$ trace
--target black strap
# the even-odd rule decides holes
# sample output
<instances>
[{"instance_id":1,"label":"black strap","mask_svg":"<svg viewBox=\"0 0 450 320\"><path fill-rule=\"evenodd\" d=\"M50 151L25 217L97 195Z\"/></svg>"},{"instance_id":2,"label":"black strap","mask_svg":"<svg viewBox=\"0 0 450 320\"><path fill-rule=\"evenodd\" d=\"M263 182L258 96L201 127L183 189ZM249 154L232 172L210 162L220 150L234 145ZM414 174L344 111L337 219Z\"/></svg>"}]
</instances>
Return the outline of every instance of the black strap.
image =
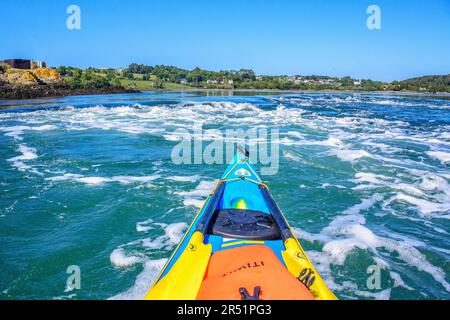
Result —
<instances>
[{"instance_id":1,"label":"black strap","mask_svg":"<svg viewBox=\"0 0 450 320\"><path fill-rule=\"evenodd\" d=\"M201 218L200 219L195 230L205 234L208 232L209 226L214 213L218 205L225 187L225 183L224 181L220 181L217 186L210 198Z\"/></svg>"},{"instance_id":2,"label":"black strap","mask_svg":"<svg viewBox=\"0 0 450 320\"><path fill-rule=\"evenodd\" d=\"M261 288L260 286L256 286L253 291L253 295L250 295L246 288L240 288L239 291L241 295L241 299L244 300L260 300L259 295L260 297Z\"/></svg>"},{"instance_id":3,"label":"black strap","mask_svg":"<svg viewBox=\"0 0 450 320\"><path fill-rule=\"evenodd\" d=\"M262 184L260 184L259 187L263 196L265 202L270 212L277 224L280 230L282 238L284 241L290 238L295 238L291 231L281 211L267 188Z\"/></svg>"}]
</instances>

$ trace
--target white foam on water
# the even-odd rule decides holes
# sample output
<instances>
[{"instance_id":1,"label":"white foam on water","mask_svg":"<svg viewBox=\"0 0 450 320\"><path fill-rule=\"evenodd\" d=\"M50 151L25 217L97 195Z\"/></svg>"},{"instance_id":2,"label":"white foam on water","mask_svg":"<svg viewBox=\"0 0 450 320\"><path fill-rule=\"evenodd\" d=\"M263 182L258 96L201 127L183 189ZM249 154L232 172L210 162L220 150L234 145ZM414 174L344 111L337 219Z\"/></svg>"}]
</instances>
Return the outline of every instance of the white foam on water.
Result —
<instances>
[{"instance_id":1,"label":"white foam on water","mask_svg":"<svg viewBox=\"0 0 450 320\"><path fill-rule=\"evenodd\" d=\"M129 267L141 262L142 262L142 257L134 255L127 255L123 249L122 248L118 248L113 251L110 256L110 261L114 266L119 267Z\"/></svg>"},{"instance_id":2,"label":"white foam on water","mask_svg":"<svg viewBox=\"0 0 450 320\"><path fill-rule=\"evenodd\" d=\"M424 190L430 191L434 190L438 190L442 191L447 194L450 194L450 186L448 182L442 177L436 174L432 173L431 173L424 174L420 174L421 178L420 187ZM447 179L450 179L450 176L447 176Z\"/></svg>"},{"instance_id":3,"label":"white foam on water","mask_svg":"<svg viewBox=\"0 0 450 320\"><path fill-rule=\"evenodd\" d=\"M118 182L122 184L142 183L145 183L159 179L162 176L155 174L157 175L143 176L138 176L140 177L134 176L114 176L109 180L113 182Z\"/></svg>"},{"instance_id":4,"label":"white foam on water","mask_svg":"<svg viewBox=\"0 0 450 320\"><path fill-rule=\"evenodd\" d=\"M29 147L24 144L19 144L17 151L21 153L21 155L8 159L8 160L11 164L11 166L16 168L20 171L24 172L25 171L29 171L34 173L41 174L32 166L27 164L24 162L36 159L38 157L36 152L37 152L35 148L33 148Z\"/></svg>"},{"instance_id":5,"label":"white foam on water","mask_svg":"<svg viewBox=\"0 0 450 320\"><path fill-rule=\"evenodd\" d=\"M413 185L405 183L397 183L391 186L393 189L402 190L402 191L411 195L417 196L421 197L426 196L422 190L421 190L417 187Z\"/></svg>"},{"instance_id":6,"label":"white foam on water","mask_svg":"<svg viewBox=\"0 0 450 320\"><path fill-rule=\"evenodd\" d=\"M77 295L76 293L72 293L72 294L57 296L53 297L52 300L70 300L74 299Z\"/></svg>"},{"instance_id":7,"label":"white foam on water","mask_svg":"<svg viewBox=\"0 0 450 320\"><path fill-rule=\"evenodd\" d=\"M283 150L282 152L284 157L287 159L297 162L302 162L302 157L288 150Z\"/></svg>"},{"instance_id":8,"label":"white foam on water","mask_svg":"<svg viewBox=\"0 0 450 320\"><path fill-rule=\"evenodd\" d=\"M352 214L353 216L351 217L359 217L355 215L357 215L362 211L370 208L377 202L381 201L383 198L383 196L379 194L375 194L370 197L371 198L363 199L360 204L356 204L349 208L344 211L343 210L343 214L351 216Z\"/></svg>"},{"instance_id":9,"label":"white foam on water","mask_svg":"<svg viewBox=\"0 0 450 320\"><path fill-rule=\"evenodd\" d=\"M6 132L5 135L6 136L14 138L16 140L23 140L22 136L21 136L23 133L23 131L27 130L31 127L25 126L13 126L11 127L0 127L0 131L2 131Z\"/></svg>"},{"instance_id":10,"label":"white foam on water","mask_svg":"<svg viewBox=\"0 0 450 320\"><path fill-rule=\"evenodd\" d=\"M190 191L183 191L175 192L175 194L184 198L183 203L186 206L193 206L199 208L202 206L206 198L214 188L217 183L216 179L215 181L200 181L196 188Z\"/></svg>"},{"instance_id":11,"label":"white foam on water","mask_svg":"<svg viewBox=\"0 0 450 320\"><path fill-rule=\"evenodd\" d=\"M23 131L28 130L31 128L27 126L13 126L11 127L0 127L0 131L2 131L6 132L5 135L6 136L14 138L16 140L23 140L22 136L21 136L23 133Z\"/></svg>"},{"instance_id":12,"label":"white foam on water","mask_svg":"<svg viewBox=\"0 0 450 320\"><path fill-rule=\"evenodd\" d=\"M370 101L367 101L366 103L382 105L399 106L426 106L428 105L421 104L404 102L392 100L374 100Z\"/></svg>"},{"instance_id":13,"label":"white foam on water","mask_svg":"<svg viewBox=\"0 0 450 320\"><path fill-rule=\"evenodd\" d=\"M151 238L142 239L141 244L142 242L142 246L148 249L153 250L159 250L165 248L166 246L165 241L168 239L164 236L160 236L158 237L153 239Z\"/></svg>"},{"instance_id":14,"label":"white foam on water","mask_svg":"<svg viewBox=\"0 0 450 320\"><path fill-rule=\"evenodd\" d=\"M428 151L427 154L432 157L440 161L444 164L446 164L450 162L450 154L449 152L439 151Z\"/></svg>"},{"instance_id":15,"label":"white foam on water","mask_svg":"<svg viewBox=\"0 0 450 320\"><path fill-rule=\"evenodd\" d=\"M196 121L200 121L210 123L232 122L238 113L241 121L254 121L255 117L249 116L256 114L259 109L257 106L247 103L219 102L193 102L191 103L181 103L177 105L162 105L147 107L138 105L134 106L126 106L110 108L99 106L87 108L83 108L83 110L75 109L62 110L57 115L60 121L64 117L66 122L70 120L70 129L75 130L80 130L92 128L106 130L115 130L125 132L132 134L155 134L160 135L171 141L178 139L172 133L161 126L161 119L164 119L165 127L174 129L179 128L186 128L186 124L191 124ZM130 126L130 118L134 125Z\"/></svg>"},{"instance_id":16,"label":"white foam on water","mask_svg":"<svg viewBox=\"0 0 450 320\"><path fill-rule=\"evenodd\" d=\"M194 175L192 176L170 176L166 178L168 180L178 182L190 182L192 183L197 181L201 178L200 177L199 175Z\"/></svg>"},{"instance_id":17,"label":"white foam on water","mask_svg":"<svg viewBox=\"0 0 450 320\"><path fill-rule=\"evenodd\" d=\"M331 277L330 265L334 264L339 265L344 265L348 256L354 249L358 248L370 252L377 262L381 262L385 266L389 266L381 257L377 248L382 248L393 254L396 259L400 259L418 270L429 274L450 293L450 285L446 280L446 273L439 267L432 265L420 251L413 246L416 245L424 245L415 241L410 241L405 237L400 240L393 240L377 235L365 225L366 221L361 212L369 209L375 204L383 201L384 197L378 193L374 195L353 206L342 212L344 214L335 218L327 227L323 228L320 233L315 235L299 231L296 232L300 238L309 241L318 241L324 244L322 252L315 255L316 260L320 263L327 276ZM397 280L397 285L403 285L404 283ZM335 285L334 281L330 281Z\"/></svg>"},{"instance_id":18,"label":"white foam on water","mask_svg":"<svg viewBox=\"0 0 450 320\"><path fill-rule=\"evenodd\" d=\"M402 149L385 144L387 143L374 142L373 140L369 139L370 140L362 141L361 143L368 146L376 148L383 152L391 154L393 154L397 152L401 152L402 150Z\"/></svg>"},{"instance_id":19,"label":"white foam on water","mask_svg":"<svg viewBox=\"0 0 450 320\"><path fill-rule=\"evenodd\" d=\"M313 250L307 252L308 257L314 265L314 266L320 275L324 280L329 288L333 291L340 291L345 287L335 282L333 277L333 273L331 269L331 262L328 256L324 253ZM350 287L354 287L354 285L350 285Z\"/></svg>"},{"instance_id":20,"label":"white foam on water","mask_svg":"<svg viewBox=\"0 0 450 320\"><path fill-rule=\"evenodd\" d=\"M25 131L42 131L51 130L56 128L57 127L53 125L31 126L27 126L17 125L19 126L4 127L0 127L0 131L7 132L3 135L14 138L16 140L23 140L22 134L23 136L24 132Z\"/></svg>"},{"instance_id":21,"label":"white foam on water","mask_svg":"<svg viewBox=\"0 0 450 320\"><path fill-rule=\"evenodd\" d=\"M143 298L148 291L168 259L152 260L147 260L143 254L129 254L125 252L125 247L140 244L147 249L162 250L160 249L170 250L181 241L183 235L188 226L185 222L168 224L160 223L154 223L152 219L148 219L137 224L137 228L141 226L145 227L151 224L158 226L164 229L164 235L158 237L154 239L148 238L131 242L116 249L110 254L110 260L113 265L120 268L126 268L141 263L143 264L143 271L137 277L133 287L125 291L110 298L114 300L139 300Z\"/></svg>"},{"instance_id":22,"label":"white foam on water","mask_svg":"<svg viewBox=\"0 0 450 320\"><path fill-rule=\"evenodd\" d=\"M17 161L22 161L35 159L37 158L36 149L29 147L23 144L20 144L18 150L18 151L22 153L22 155L10 159L8 160L14 162Z\"/></svg>"},{"instance_id":23,"label":"white foam on water","mask_svg":"<svg viewBox=\"0 0 450 320\"><path fill-rule=\"evenodd\" d=\"M419 170L411 170L412 176L406 176L406 178L413 179L413 183L406 183L397 177L389 177L377 174L362 172L355 173L355 179L348 180L359 185L351 188L356 191L363 190L369 190L381 187L387 188L390 197L384 203L384 208L392 207L394 203L406 203L412 206L412 208L417 210L422 217L428 216L445 218L448 216L442 214L448 213L450 209L450 185L444 177L427 171ZM441 213L441 215L431 215L434 213Z\"/></svg>"},{"instance_id":24,"label":"white foam on water","mask_svg":"<svg viewBox=\"0 0 450 320\"><path fill-rule=\"evenodd\" d=\"M368 172L357 172L355 175L355 179L350 179L349 181L354 183L358 185L352 188L354 190L368 190L381 187L384 186L388 186L392 185L392 178L377 174L375 174Z\"/></svg>"},{"instance_id":25,"label":"white foam on water","mask_svg":"<svg viewBox=\"0 0 450 320\"><path fill-rule=\"evenodd\" d=\"M438 203L418 198L402 193L398 193L390 198L387 202L387 204L391 204L392 202L397 201L410 204L418 208L420 214L424 214L425 215L437 212L442 212L446 213L446 212L450 211L450 202L442 203ZM444 217L446 216L441 216Z\"/></svg>"},{"instance_id":26,"label":"white foam on water","mask_svg":"<svg viewBox=\"0 0 450 320\"><path fill-rule=\"evenodd\" d=\"M318 241L319 242L323 243L327 241L328 239L328 237L324 236L321 234L316 234L310 233L300 228L296 227L292 227L292 231L293 230L295 235L298 239L305 240L311 243Z\"/></svg>"},{"instance_id":27,"label":"white foam on water","mask_svg":"<svg viewBox=\"0 0 450 320\"><path fill-rule=\"evenodd\" d=\"M180 223L174 223L170 224L165 228L165 232L168 237L170 242L173 244L178 244L181 240L184 233L184 232L188 227L187 223L182 222Z\"/></svg>"},{"instance_id":28,"label":"white foam on water","mask_svg":"<svg viewBox=\"0 0 450 320\"><path fill-rule=\"evenodd\" d=\"M96 177L94 176L88 177L78 174L65 173L65 174L58 176L48 177L44 180L55 182L68 181L72 181L89 185L96 185L113 182L118 183L124 184L147 183L159 179L161 175L139 176L114 176L110 178L108 177Z\"/></svg>"},{"instance_id":29,"label":"white foam on water","mask_svg":"<svg viewBox=\"0 0 450 320\"><path fill-rule=\"evenodd\" d=\"M349 180L352 182L360 184L360 183L364 183L379 184L383 185L390 179L387 177L382 175L370 173L371 172L357 172L355 175L355 179Z\"/></svg>"},{"instance_id":30,"label":"white foam on water","mask_svg":"<svg viewBox=\"0 0 450 320\"><path fill-rule=\"evenodd\" d=\"M369 158L371 157L371 153L370 155L367 151L362 150L342 149L336 149L329 151L328 154L336 156L341 160L353 163L357 160L358 160L364 157Z\"/></svg>"},{"instance_id":31,"label":"white foam on water","mask_svg":"<svg viewBox=\"0 0 450 320\"><path fill-rule=\"evenodd\" d=\"M200 209L203 206L204 200L192 199L187 199L183 200L183 205L186 206L190 206L195 207Z\"/></svg>"},{"instance_id":32,"label":"white foam on water","mask_svg":"<svg viewBox=\"0 0 450 320\"><path fill-rule=\"evenodd\" d=\"M53 125L43 125L41 126L31 127L31 130L38 131L44 131L56 129L57 127Z\"/></svg>"},{"instance_id":33,"label":"white foam on water","mask_svg":"<svg viewBox=\"0 0 450 320\"><path fill-rule=\"evenodd\" d=\"M138 222L136 225L136 231L139 232L146 232L155 228L150 224L153 224L153 219L149 218L151 219L144 220L146 221Z\"/></svg>"},{"instance_id":34,"label":"white foam on water","mask_svg":"<svg viewBox=\"0 0 450 320\"><path fill-rule=\"evenodd\" d=\"M100 184L102 184L106 182L109 182L112 181L108 178L100 177L83 177L81 178L76 178L75 181L91 185Z\"/></svg>"},{"instance_id":35,"label":"white foam on water","mask_svg":"<svg viewBox=\"0 0 450 320\"><path fill-rule=\"evenodd\" d=\"M334 137L331 137L325 140L303 140L298 144L305 145L313 145L329 147L334 147L339 148L344 147L344 144L342 140Z\"/></svg>"},{"instance_id":36,"label":"white foam on water","mask_svg":"<svg viewBox=\"0 0 450 320\"><path fill-rule=\"evenodd\" d=\"M184 197L206 197L213 189L217 182L215 181L200 181L200 182L194 190L177 192L178 195Z\"/></svg>"},{"instance_id":37,"label":"white foam on water","mask_svg":"<svg viewBox=\"0 0 450 320\"><path fill-rule=\"evenodd\" d=\"M301 140L304 140L305 139L305 135L304 135L297 131L288 131L286 134L297 138Z\"/></svg>"},{"instance_id":38,"label":"white foam on water","mask_svg":"<svg viewBox=\"0 0 450 320\"><path fill-rule=\"evenodd\" d=\"M390 277L394 280L394 287L396 287L400 286L405 288L411 291L415 290L414 289L406 284L398 273L391 271L389 273Z\"/></svg>"},{"instance_id":39,"label":"white foam on water","mask_svg":"<svg viewBox=\"0 0 450 320\"><path fill-rule=\"evenodd\" d=\"M353 292L357 294L357 295L370 298L374 298L376 300L390 300L391 292L392 289L390 288L387 289L379 291L369 292L370 291L356 290Z\"/></svg>"},{"instance_id":40,"label":"white foam on water","mask_svg":"<svg viewBox=\"0 0 450 320\"><path fill-rule=\"evenodd\" d=\"M160 259L158 260L148 260L143 263L143 270L137 277L133 286L124 292L118 294L108 299L115 300L142 300L150 288L167 261L167 259Z\"/></svg>"},{"instance_id":41,"label":"white foam on water","mask_svg":"<svg viewBox=\"0 0 450 320\"><path fill-rule=\"evenodd\" d=\"M188 227L187 223L182 222L180 223L174 223L167 225L163 225L164 231L164 235L159 236L155 238L146 238L141 240L142 246L148 249L155 250L163 249L168 250L172 249L176 245L180 242L184 234L184 232Z\"/></svg>"},{"instance_id":42,"label":"white foam on water","mask_svg":"<svg viewBox=\"0 0 450 320\"><path fill-rule=\"evenodd\" d=\"M79 178L83 177L83 175L77 174L66 173L60 176L56 176L44 178L46 179L44 180L57 182L60 181L75 180Z\"/></svg>"}]
</instances>

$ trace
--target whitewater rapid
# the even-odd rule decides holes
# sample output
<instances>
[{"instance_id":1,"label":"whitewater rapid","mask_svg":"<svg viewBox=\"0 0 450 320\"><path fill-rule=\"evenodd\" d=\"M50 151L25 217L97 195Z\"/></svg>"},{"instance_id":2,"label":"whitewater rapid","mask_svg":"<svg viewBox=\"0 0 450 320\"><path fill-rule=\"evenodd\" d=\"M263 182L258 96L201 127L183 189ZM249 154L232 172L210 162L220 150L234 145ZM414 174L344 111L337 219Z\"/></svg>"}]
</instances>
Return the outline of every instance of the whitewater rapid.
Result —
<instances>
[{"instance_id":1,"label":"whitewater rapid","mask_svg":"<svg viewBox=\"0 0 450 320\"><path fill-rule=\"evenodd\" d=\"M78 254L86 260L87 272L94 272L89 259L98 259L102 273L96 281L101 282L114 276L121 279L120 285L105 293L100 292L87 295L72 293L70 298L96 297L122 299L139 299L145 294L225 167L220 165L180 167L171 164L170 151L180 138L175 132L181 128L192 128L197 121L219 131L228 128L275 128L279 130L280 168L278 175L264 177L307 252L328 284L341 298L450 298L449 274L450 248L448 240L450 209L450 101L423 97L383 96L359 94L302 94L230 97L165 97L163 93L161 98L146 97L146 101L117 102L76 105L69 99L53 107L0 112L0 141L2 158L0 216L2 228L17 224L17 236L21 237L28 217L42 228L33 232L34 239L52 240L45 230L96 230L104 246L90 249L89 255ZM27 287L18 285L22 276L18 272L15 279L2 279L0 283L11 297L30 297ZM367 267L373 264L383 267L383 288L373 291L366 287ZM10 269L16 262L7 248L0 253ZM63 240L66 250L77 245L78 237ZM13 239L3 231L0 236L15 248ZM113 234L104 231L117 224ZM53 214L59 223L47 221ZM38 212L43 215L37 220L31 217ZM86 212L94 216L91 225ZM39 244L33 244L33 250L38 250ZM62 296L55 290L54 298Z\"/></svg>"}]
</instances>

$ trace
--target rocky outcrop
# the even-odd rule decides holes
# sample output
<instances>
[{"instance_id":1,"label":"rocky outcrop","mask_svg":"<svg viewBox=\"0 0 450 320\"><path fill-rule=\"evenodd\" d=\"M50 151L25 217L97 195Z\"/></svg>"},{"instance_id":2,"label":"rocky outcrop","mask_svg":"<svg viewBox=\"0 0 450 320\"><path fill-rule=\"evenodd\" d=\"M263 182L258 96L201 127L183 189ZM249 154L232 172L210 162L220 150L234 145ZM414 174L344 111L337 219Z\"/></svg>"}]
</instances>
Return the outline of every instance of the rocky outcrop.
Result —
<instances>
[{"instance_id":1,"label":"rocky outcrop","mask_svg":"<svg viewBox=\"0 0 450 320\"><path fill-rule=\"evenodd\" d=\"M11 69L7 67L0 70L0 99L30 99L42 97L49 97L75 95L102 94L121 93L131 93L139 91L109 84L98 86L93 86L87 85L80 88L74 88L70 86L62 79L57 71L53 69L43 68L28 70Z\"/></svg>"},{"instance_id":2,"label":"rocky outcrop","mask_svg":"<svg viewBox=\"0 0 450 320\"><path fill-rule=\"evenodd\" d=\"M30 99L42 97L51 97L75 95L105 94L120 93L127 93L140 92L132 89L127 89L122 87L110 86L99 88L91 87L87 87L79 89L73 89L63 83L58 83L41 85L37 84L27 85L23 85L11 84L0 80L0 99Z\"/></svg>"}]
</instances>

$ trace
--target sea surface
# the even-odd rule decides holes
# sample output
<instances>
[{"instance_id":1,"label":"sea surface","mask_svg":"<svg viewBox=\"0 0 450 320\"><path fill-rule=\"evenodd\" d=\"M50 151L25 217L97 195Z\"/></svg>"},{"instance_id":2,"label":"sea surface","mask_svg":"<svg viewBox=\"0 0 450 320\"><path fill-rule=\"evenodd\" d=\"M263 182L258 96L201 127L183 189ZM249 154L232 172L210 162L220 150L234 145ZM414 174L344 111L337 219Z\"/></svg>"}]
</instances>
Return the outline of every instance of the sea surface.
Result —
<instances>
[{"instance_id":1,"label":"sea surface","mask_svg":"<svg viewBox=\"0 0 450 320\"><path fill-rule=\"evenodd\" d=\"M450 299L450 97L429 97L422 95L327 93L217 92L183 92L88 96L0 102L0 275L0 299L140 299L144 295L226 165L173 164L171 153L179 138L175 133L180 128L191 130L196 122L203 122L204 128L217 130L262 128L279 130L279 174L263 177L311 259L331 289L342 299ZM80 289L69 289L66 284L72 269L68 266L78 266L80 271ZM380 285L373 281L374 270L379 273Z\"/></svg>"}]
</instances>

